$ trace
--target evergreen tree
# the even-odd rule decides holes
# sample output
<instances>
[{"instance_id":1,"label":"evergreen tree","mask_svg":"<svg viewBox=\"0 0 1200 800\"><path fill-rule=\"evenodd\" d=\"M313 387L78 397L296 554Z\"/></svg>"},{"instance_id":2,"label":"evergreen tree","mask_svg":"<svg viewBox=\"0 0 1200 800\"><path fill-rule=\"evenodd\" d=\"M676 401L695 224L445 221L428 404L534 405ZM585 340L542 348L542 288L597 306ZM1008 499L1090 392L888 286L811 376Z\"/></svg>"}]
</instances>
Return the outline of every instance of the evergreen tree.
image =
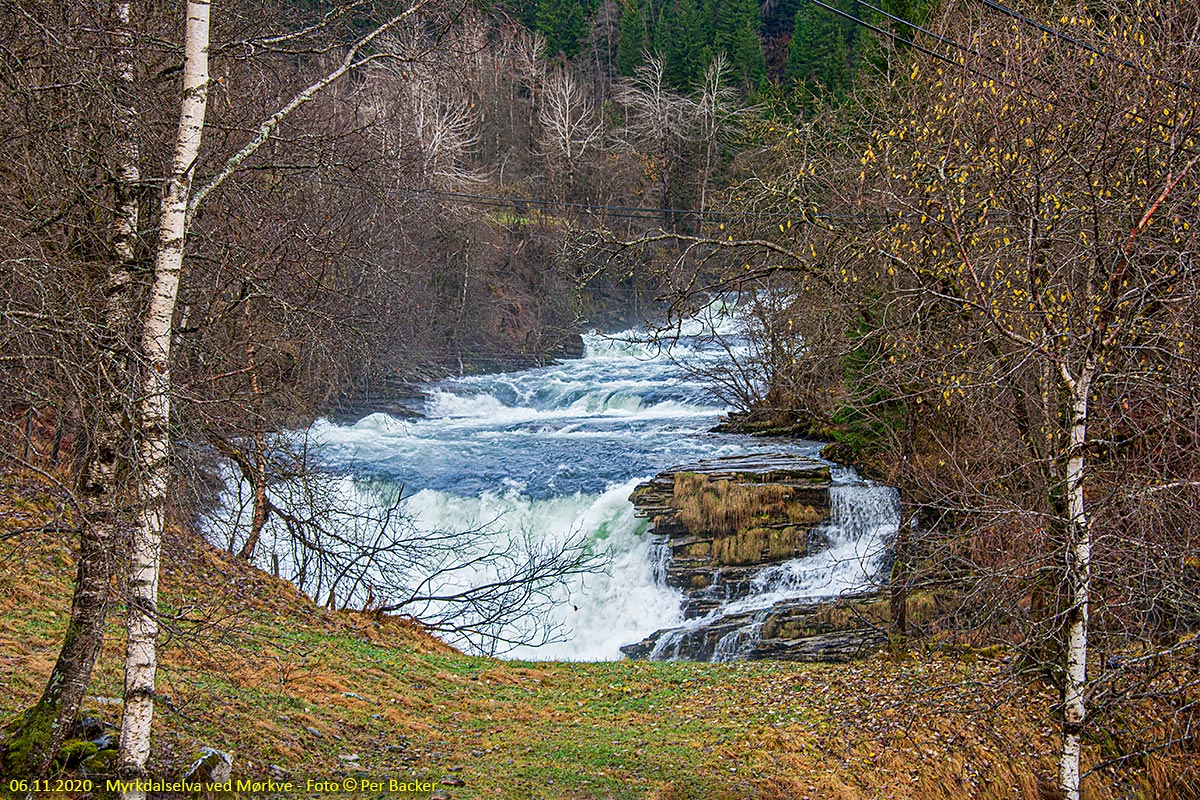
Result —
<instances>
[{"instance_id":1,"label":"evergreen tree","mask_svg":"<svg viewBox=\"0 0 1200 800\"><path fill-rule=\"evenodd\" d=\"M667 84L678 90L688 90L696 86L711 59L711 43L713 39L711 15L705 13L705 9L698 0L675 0L668 13L664 15L665 25L660 26L660 35L664 36L666 62L663 76Z\"/></svg>"},{"instance_id":2,"label":"evergreen tree","mask_svg":"<svg viewBox=\"0 0 1200 800\"><path fill-rule=\"evenodd\" d=\"M846 29L850 23L819 7L809 3L803 3L796 12L793 36L784 77L806 98L821 96L842 100L850 85L852 76L850 31ZM846 0L836 3L839 8L847 6Z\"/></svg>"},{"instance_id":3,"label":"evergreen tree","mask_svg":"<svg viewBox=\"0 0 1200 800\"><path fill-rule=\"evenodd\" d=\"M652 12L654 0L648 0L647 10L653 22L649 33L650 45L649 51L665 57L669 35L669 27L671 23L671 13L672 7L671 0L667 0L659 5L656 13Z\"/></svg>"},{"instance_id":4,"label":"evergreen tree","mask_svg":"<svg viewBox=\"0 0 1200 800\"><path fill-rule=\"evenodd\" d=\"M643 63L648 42L647 37L646 10L640 0L625 0L621 18L617 59L617 67L620 74L628 77L634 75L637 67Z\"/></svg>"},{"instance_id":5,"label":"evergreen tree","mask_svg":"<svg viewBox=\"0 0 1200 800\"><path fill-rule=\"evenodd\" d=\"M766 76L766 64L760 37L761 15L758 0L718 0L713 16L714 22L714 45L727 54L732 74L749 90L759 86Z\"/></svg>"},{"instance_id":6,"label":"evergreen tree","mask_svg":"<svg viewBox=\"0 0 1200 800\"><path fill-rule=\"evenodd\" d=\"M585 0L540 0L535 18L535 29L545 38L548 54L553 55L562 54L569 58L573 57L579 50L582 38L584 34L586 13Z\"/></svg>"}]
</instances>

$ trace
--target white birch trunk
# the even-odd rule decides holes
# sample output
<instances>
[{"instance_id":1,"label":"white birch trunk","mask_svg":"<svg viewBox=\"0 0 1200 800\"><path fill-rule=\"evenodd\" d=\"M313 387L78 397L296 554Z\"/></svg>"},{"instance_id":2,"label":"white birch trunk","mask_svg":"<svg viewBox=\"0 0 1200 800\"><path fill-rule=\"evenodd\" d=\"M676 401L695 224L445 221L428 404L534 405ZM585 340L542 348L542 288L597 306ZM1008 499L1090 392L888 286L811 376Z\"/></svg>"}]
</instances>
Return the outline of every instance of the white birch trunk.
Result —
<instances>
[{"instance_id":1,"label":"white birch trunk","mask_svg":"<svg viewBox=\"0 0 1200 800\"><path fill-rule=\"evenodd\" d=\"M149 755L157 658L157 594L163 520L169 469L170 367L171 334L184 249L192 171L199 152L207 101L210 4L207 0L188 0L181 113L173 164L163 194L152 289L142 336L144 375L138 429L139 512L134 524L129 583L124 714L120 731L118 770L124 777L144 776ZM129 792L125 797L142 797L145 793Z\"/></svg>"},{"instance_id":2,"label":"white birch trunk","mask_svg":"<svg viewBox=\"0 0 1200 800\"><path fill-rule=\"evenodd\" d=\"M75 722L103 641L114 552L118 537L121 478L129 457L125 427L131 367L129 329L133 314L132 265L135 256L138 219L136 185L139 179L130 1L118 0L112 8L111 28L114 47L114 120L116 173L112 248L105 285L104 321L95 346L93 367L97 376L96 418L86 459L79 476L78 493L83 513L70 619L59 654L40 699L26 715L21 730L10 732L13 740L24 738L28 743L23 756L0 753L0 772L18 777L46 778Z\"/></svg>"},{"instance_id":3,"label":"white birch trunk","mask_svg":"<svg viewBox=\"0 0 1200 800\"><path fill-rule=\"evenodd\" d=\"M1066 800L1080 800L1082 730L1086 716L1086 664L1088 652L1088 625L1090 594L1090 532L1084 497L1085 449L1087 441L1088 401L1094 366L1089 360L1077 379L1071 379L1064 367L1063 374L1072 399L1070 443L1065 475L1069 517L1068 532L1067 574L1070 606L1068 610L1065 653L1064 696L1064 717L1061 756L1059 766L1059 781Z\"/></svg>"},{"instance_id":4,"label":"white birch trunk","mask_svg":"<svg viewBox=\"0 0 1200 800\"><path fill-rule=\"evenodd\" d=\"M137 427L139 449L135 460L140 488L138 516L135 520L131 555L124 714L119 739L118 772L124 777L144 776L149 756L157 657L157 594L166 493L169 474L170 362L171 336L188 224L196 207L266 142L285 118L345 74L369 63L383 54L359 55L375 40L424 6L420 1L356 40L337 67L296 95L262 124L248 143L227 159L222 167L204 185L192 190L193 169L199 153L208 97L209 0L188 0L182 106L173 164L163 194L152 288L142 336L144 375ZM145 793L131 790L123 795L131 800L141 800Z\"/></svg>"}]
</instances>

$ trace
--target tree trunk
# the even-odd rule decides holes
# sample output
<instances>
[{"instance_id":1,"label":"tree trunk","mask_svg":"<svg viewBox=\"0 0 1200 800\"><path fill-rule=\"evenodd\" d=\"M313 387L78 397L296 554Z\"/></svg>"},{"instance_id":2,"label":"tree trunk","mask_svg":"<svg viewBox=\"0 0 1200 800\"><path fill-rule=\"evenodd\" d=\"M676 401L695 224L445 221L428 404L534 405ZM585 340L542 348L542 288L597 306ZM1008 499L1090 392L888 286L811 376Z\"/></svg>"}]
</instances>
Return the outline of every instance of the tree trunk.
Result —
<instances>
[{"instance_id":1,"label":"tree trunk","mask_svg":"<svg viewBox=\"0 0 1200 800\"><path fill-rule=\"evenodd\" d=\"M1067 800L1080 800L1080 761L1083 726L1086 718L1086 665L1088 650L1088 624L1090 593L1090 533L1085 504L1084 485L1088 414L1088 399L1094 366L1088 361L1077 379L1072 379L1064 367L1063 375L1069 389L1072 402L1070 440L1065 478L1068 513L1067 587L1069 592L1066 639L1064 653L1064 716L1061 757L1059 767L1060 786Z\"/></svg>"},{"instance_id":2,"label":"tree trunk","mask_svg":"<svg viewBox=\"0 0 1200 800\"><path fill-rule=\"evenodd\" d=\"M140 180L134 81L130 0L121 0L113 5L112 29L115 47L115 118L116 158L115 213L111 261L105 287L104 323L94 354L99 397L88 451L78 482L80 543L70 617L58 657L39 701L10 732L0 752L0 776L45 778L73 727L102 644L109 600L109 588L118 540L120 482L128 463L128 409L126 405L131 378L129 335L134 299L133 276L139 211L135 187Z\"/></svg>"},{"instance_id":3,"label":"tree trunk","mask_svg":"<svg viewBox=\"0 0 1200 800\"><path fill-rule=\"evenodd\" d=\"M899 647L904 647L907 637L907 597L909 525L900 524L894 542L894 560L889 581L889 608L892 621L892 642ZM911 521L912 526L916 524L915 515Z\"/></svg>"},{"instance_id":4,"label":"tree trunk","mask_svg":"<svg viewBox=\"0 0 1200 800\"><path fill-rule=\"evenodd\" d=\"M152 289L142 339L145 367L138 427L139 512L134 527L129 579L128 622L124 712L120 729L118 771L124 777L144 776L149 754L157 655L157 590L169 464L170 370L171 335L184 249L192 171L199 152L207 102L209 18L209 0L188 0L181 115L172 169L163 194ZM135 792L125 796L144 796Z\"/></svg>"},{"instance_id":5,"label":"tree trunk","mask_svg":"<svg viewBox=\"0 0 1200 800\"><path fill-rule=\"evenodd\" d=\"M249 340L246 348L252 403L253 421L252 442L254 449L254 458L251 476L246 476L251 481L254 495L254 507L250 531L246 541L238 554L238 558L252 563L253 555L270 514L270 506L266 495L267 465L265 435L263 429L262 393L257 371L256 356L256 346ZM253 335L247 322L246 334L248 338ZM249 300L247 302L245 315L249 316Z\"/></svg>"}]
</instances>

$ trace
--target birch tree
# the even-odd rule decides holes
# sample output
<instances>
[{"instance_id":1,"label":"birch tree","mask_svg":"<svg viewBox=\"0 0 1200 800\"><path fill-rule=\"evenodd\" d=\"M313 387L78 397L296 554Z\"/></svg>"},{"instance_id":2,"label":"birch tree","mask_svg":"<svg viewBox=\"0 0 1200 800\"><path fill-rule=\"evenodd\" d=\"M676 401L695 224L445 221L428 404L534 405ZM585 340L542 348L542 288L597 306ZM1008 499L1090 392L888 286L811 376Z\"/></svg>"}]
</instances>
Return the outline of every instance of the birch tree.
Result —
<instances>
[{"instance_id":1,"label":"birch tree","mask_svg":"<svg viewBox=\"0 0 1200 800\"><path fill-rule=\"evenodd\" d=\"M141 401L136 422L137 434L138 515L135 522L130 560L128 630L124 711L119 740L119 772L126 777L144 776L150 752L150 738L157 659L157 593L166 500L170 472L171 362L172 334L189 222L199 205L263 146L286 118L345 75L387 55L386 51L370 49L373 42L418 12L425 4L417 3L392 16L352 43L334 68L301 90L264 121L242 147L221 162L214 173L193 190L192 184L202 142L210 79L208 60L210 13L209 0L189 0L187 7L184 72L179 126L172 166L163 191L151 292L142 335Z\"/></svg>"},{"instance_id":2,"label":"birch tree","mask_svg":"<svg viewBox=\"0 0 1200 800\"><path fill-rule=\"evenodd\" d=\"M186 11L182 100L172 166L163 191L150 300L143 331L142 403L139 409L137 465L140 479L138 515L133 533L129 582L124 708L119 738L119 773L130 777L143 775L149 756L157 657L157 593L169 465L170 391L172 326L183 260L192 177L200 150L208 99L210 7L208 0L188 0ZM139 791L132 796L145 796Z\"/></svg>"},{"instance_id":3,"label":"birch tree","mask_svg":"<svg viewBox=\"0 0 1200 800\"><path fill-rule=\"evenodd\" d=\"M1049 521L1047 562L1061 568L1063 604L1050 635L1058 640L1063 722L1058 784L1069 800L1081 797L1081 754L1095 665L1090 655L1089 623L1095 603L1093 509L1104 472L1119 453L1098 444L1094 407L1137 392L1179 397L1188 389L1172 382L1172 361L1193 358L1196 322L1193 226L1200 222L1196 174L1200 108L1183 85L1199 62L1195 44L1180 45L1148 71L1124 65L1145 62L1144 41L1190 42L1188 15L1157 5L1139 19L1075 17L1072 32L1088 46L1009 26L972 31L973 57L961 66L918 63L931 77L915 84L912 107L887 121L862 159L864 181L879 175L878 196L896 220L873 242L872 275L846 270L843 279L883 289L891 303L880 329L883 359L876 367L894 395L924 385L933 413L969 414L988 393L1010 408L1029 473L1046 472L1041 501L1017 487L1021 477L995 478L985 507ZM1099 52L1111 53L1117 65L1096 59ZM1130 470L1120 480L1137 480Z\"/></svg>"},{"instance_id":4,"label":"birch tree","mask_svg":"<svg viewBox=\"0 0 1200 800\"><path fill-rule=\"evenodd\" d=\"M777 232L751 221L737 224L729 242L674 234L696 262L724 251L759 251L717 280L693 270L688 292L697 286L782 291L782 275L795 302L774 324L774 334L803 344L784 373L800 377L811 360L829 359L814 436L838 439L838 446L906 489L914 517L938 528L919 537L926 579L964 592L952 624L977 635L1018 643L1019 663L1059 685L1058 785L1066 798L1078 800L1099 757L1087 747L1089 731L1122 744L1118 760L1131 762L1184 737L1198 677L1186 663L1163 680L1134 681L1121 663L1148 664L1161 652L1186 652L1195 623L1196 592L1190 571L1196 478L1196 343L1200 333L1200 272L1197 267L1200 112L1193 89L1200 62L1195 12L1164 3L1143 3L1135 19L1116 6L1072 7L1053 23L950 17L941 42L959 44L954 56L912 55L911 71L818 129L786 130L769 174L740 188ZM1125 720L1153 705L1174 722L1130 737ZM1168 516L1143 500L1171 496ZM813 316L837 320L840 329L822 331Z\"/></svg>"},{"instance_id":5,"label":"birch tree","mask_svg":"<svg viewBox=\"0 0 1200 800\"><path fill-rule=\"evenodd\" d=\"M747 111L735 106L736 92L728 83L729 65L726 55L722 52L717 54L704 73L693 108L695 121L696 137L703 151L703 155L699 172L699 209L702 221L704 212L708 205L710 183L719 160L721 147L728 139L732 121Z\"/></svg>"},{"instance_id":6,"label":"birch tree","mask_svg":"<svg viewBox=\"0 0 1200 800\"><path fill-rule=\"evenodd\" d=\"M125 484L131 455L129 429L133 360L131 341L136 294L133 270L137 254L139 159L139 137L134 70L133 33L130 2L123 0L112 5L100 74L110 82L93 85L84 71L71 76L84 91L112 98L105 106L114 143L109 249L102 258L102 309L89 364L98 388L94 411L85 415L95 421L77 483L77 510L80 542L70 616L62 646L42 696L15 729L8 731L0 756L0 771L7 775L45 776L75 723L103 638L109 602L109 588L125 521L122 508L128 500ZM84 149L93 143L78 142Z\"/></svg>"},{"instance_id":7,"label":"birch tree","mask_svg":"<svg viewBox=\"0 0 1200 800\"><path fill-rule=\"evenodd\" d=\"M538 115L540 126L539 144L553 175L560 179L563 200L570 200L576 182L575 177L581 161L589 150L598 147L603 130L594 117L593 105L576 79L574 71L569 65L561 64L547 76Z\"/></svg>"},{"instance_id":8,"label":"birch tree","mask_svg":"<svg viewBox=\"0 0 1200 800\"><path fill-rule=\"evenodd\" d=\"M616 94L618 102L626 109L628 120L625 132L626 146L636 151L643 161L643 174L648 183L656 188L655 199L663 213L662 224L664 229L672 229L672 216L669 210L674 193L681 154L687 138L688 101L670 90L664 78L665 62L659 54L648 55L645 63L636 69L634 78L623 83Z\"/></svg>"}]
</instances>

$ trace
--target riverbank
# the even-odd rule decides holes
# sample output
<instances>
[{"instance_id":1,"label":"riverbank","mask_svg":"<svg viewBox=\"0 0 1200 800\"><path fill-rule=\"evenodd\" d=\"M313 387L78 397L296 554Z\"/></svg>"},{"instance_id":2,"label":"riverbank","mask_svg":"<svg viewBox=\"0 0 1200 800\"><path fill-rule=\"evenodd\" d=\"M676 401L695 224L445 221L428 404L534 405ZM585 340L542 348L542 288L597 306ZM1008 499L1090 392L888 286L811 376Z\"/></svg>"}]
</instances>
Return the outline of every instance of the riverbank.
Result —
<instances>
[{"instance_id":1,"label":"riverbank","mask_svg":"<svg viewBox=\"0 0 1200 800\"><path fill-rule=\"evenodd\" d=\"M171 617L165 637L152 771L156 777L179 778L202 745L230 753L236 778L295 781L418 779L450 798L829 798L1039 798L1054 773L1055 727L1045 713L1055 702L1049 687L1009 673L1003 652L918 650L904 655L883 654L854 664L530 663L464 656L401 620L327 611L298 594L294 588L210 547L189 532L173 530L169 538L161 603ZM70 542L65 535L45 532L0 540L0 713L9 718L34 700L54 658L69 604ZM38 524L59 501L47 488L10 475L6 477L0 519L4 531ZM121 646L118 609L85 706L112 725L119 717ZM1092 800L1132 795L1137 780L1152 781L1158 761L1117 778L1101 771L1084 783ZM1088 759L1101 758L1101 743L1088 743Z\"/></svg>"}]
</instances>

